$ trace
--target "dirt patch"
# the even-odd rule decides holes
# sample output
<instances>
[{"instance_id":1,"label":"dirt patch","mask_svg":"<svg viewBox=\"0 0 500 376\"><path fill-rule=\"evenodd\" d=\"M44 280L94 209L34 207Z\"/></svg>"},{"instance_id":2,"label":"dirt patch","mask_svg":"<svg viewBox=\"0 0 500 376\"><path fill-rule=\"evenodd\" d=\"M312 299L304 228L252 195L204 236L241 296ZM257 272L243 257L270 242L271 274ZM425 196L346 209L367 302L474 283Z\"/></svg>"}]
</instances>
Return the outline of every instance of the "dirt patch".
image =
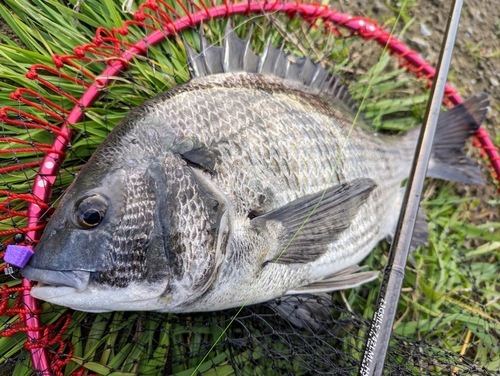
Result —
<instances>
[{"instance_id":1,"label":"dirt patch","mask_svg":"<svg viewBox=\"0 0 500 376\"><path fill-rule=\"evenodd\" d=\"M13 30L11 29L3 18L0 18L0 34L4 35L15 43L20 46L25 46L22 42L17 36ZM4 39L0 37L0 42L4 44ZM0 4L4 5L2 1L0 1ZM1 63L1 56L0 58L0 65Z\"/></svg>"}]
</instances>

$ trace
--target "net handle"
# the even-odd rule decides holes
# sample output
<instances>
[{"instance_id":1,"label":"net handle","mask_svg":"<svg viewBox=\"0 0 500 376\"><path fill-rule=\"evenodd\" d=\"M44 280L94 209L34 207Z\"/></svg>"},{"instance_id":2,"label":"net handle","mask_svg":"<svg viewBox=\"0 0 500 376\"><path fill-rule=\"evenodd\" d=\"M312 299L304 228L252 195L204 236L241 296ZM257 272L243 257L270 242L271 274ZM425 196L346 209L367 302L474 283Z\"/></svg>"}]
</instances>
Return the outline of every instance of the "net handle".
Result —
<instances>
[{"instance_id":1,"label":"net handle","mask_svg":"<svg viewBox=\"0 0 500 376\"><path fill-rule=\"evenodd\" d=\"M395 317L403 283L407 261L418 213L428 166L431 155L446 83L458 29L463 0L453 0L444 36L438 61L437 72L432 86L409 175L399 217L385 268L383 277L366 341L365 348L358 376L381 376L383 372Z\"/></svg>"},{"instance_id":2,"label":"net handle","mask_svg":"<svg viewBox=\"0 0 500 376\"><path fill-rule=\"evenodd\" d=\"M54 142L54 152L48 153L44 158L34 183L33 194L44 202L48 202L63 158L61 153L66 152L73 133L69 126L82 120L85 108L91 106L99 97L103 88L116 76L128 68L128 63L136 56L145 54L149 45L156 45L172 35L210 20L237 15L256 14L274 12L286 13L290 16L296 15L311 23L319 21L337 27L343 27L360 36L367 41L373 40L390 51L390 53L403 61L408 70L415 72L418 76L427 78L429 85L436 72L433 67L402 42L383 29L372 19L361 17L355 17L341 13L325 5L312 3L304 4L290 0L272 2L264 1L246 1L215 6L204 5L204 9L187 15L163 25L163 30L156 30L126 50L120 59L114 60L90 86L75 105L60 129L61 134L57 136ZM496 179L500 181L500 157L485 129L481 126L476 135L480 146L489 158ZM44 348L34 348L30 350L34 368L46 376L51 375L47 354ZM35 203L30 203L28 209L28 226L36 226L43 212L42 208ZM454 88L446 83L445 95L446 101L455 105L463 101ZM155 1L148 0L142 4L134 16L138 20L144 19L143 8L158 9ZM37 302L27 291L23 296L23 302L30 311L37 310ZM40 327L39 315L28 314L26 318L26 326ZM40 340L42 334L38 331L27 331L28 341ZM25 235L34 240L38 240L42 230L31 230ZM28 280L23 279L23 286L32 286ZM176 1L185 9L182 0ZM52 163L55 159L59 163Z\"/></svg>"}]
</instances>

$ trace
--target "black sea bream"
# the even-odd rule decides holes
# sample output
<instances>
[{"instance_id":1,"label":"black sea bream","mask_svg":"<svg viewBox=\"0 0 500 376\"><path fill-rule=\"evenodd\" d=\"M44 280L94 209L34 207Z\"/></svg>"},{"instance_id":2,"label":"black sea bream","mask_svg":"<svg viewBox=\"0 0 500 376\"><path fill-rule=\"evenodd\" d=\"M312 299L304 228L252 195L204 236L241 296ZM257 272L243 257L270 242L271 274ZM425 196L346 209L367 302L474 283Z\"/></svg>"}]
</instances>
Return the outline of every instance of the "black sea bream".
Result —
<instances>
[{"instance_id":1,"label":"black sea bream","mask_svg":"<svg viewBox=\"0 0 500 376\"><path fill-rule=\"evenodd\" d=\"M253 55L248 42L240 39L228 28L223 47L213 47L202 37L205 54L198 55L186 44L193 79L186 83L171 89L137 107L113 130L82 170L54 213L29 264L23 271L24 277L41 282L30 291L34 297L83 311L152 310L175 312L208 311L262 302L291 293L317 293L353 287L377 277L377 271L363 271L357 266L373 249L378 241L393 234L401 203L401 184L408 174L416 143L417 129L403 136L378 135L360 118L353 127L355 113L351 99L337 78L309 60L288 55L268 44L262 56ZM481 184L480 170L461 151L466 138L475 132L484 118L488 102L485 94L479 94L441 115L428 175L472 184Z\"/></svg>"}]
</instances>

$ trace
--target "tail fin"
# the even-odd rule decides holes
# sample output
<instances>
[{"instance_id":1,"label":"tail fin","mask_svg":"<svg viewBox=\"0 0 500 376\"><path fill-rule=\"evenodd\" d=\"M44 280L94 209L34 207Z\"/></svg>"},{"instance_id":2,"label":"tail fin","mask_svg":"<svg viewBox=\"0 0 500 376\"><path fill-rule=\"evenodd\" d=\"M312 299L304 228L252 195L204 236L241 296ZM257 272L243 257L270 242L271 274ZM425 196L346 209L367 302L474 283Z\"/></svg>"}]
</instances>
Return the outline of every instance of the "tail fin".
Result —
<instances>
[{"instance_id":1,"label":"tail fin","mask_svg":"<svg viewBox=\"0 0 500 376\"><path fill-rule=\"evenodd\" d=\"M428 168L427 176L452 181L461 182L466 184L477 185L483 184L482 175L478 165L464 154L463 149L466 139L477 131L485 117L489 103L486 93L479 93L467 99L467 100L448 111L441 114L438 121L431 158Z\"/></svg>"}]
</instances>

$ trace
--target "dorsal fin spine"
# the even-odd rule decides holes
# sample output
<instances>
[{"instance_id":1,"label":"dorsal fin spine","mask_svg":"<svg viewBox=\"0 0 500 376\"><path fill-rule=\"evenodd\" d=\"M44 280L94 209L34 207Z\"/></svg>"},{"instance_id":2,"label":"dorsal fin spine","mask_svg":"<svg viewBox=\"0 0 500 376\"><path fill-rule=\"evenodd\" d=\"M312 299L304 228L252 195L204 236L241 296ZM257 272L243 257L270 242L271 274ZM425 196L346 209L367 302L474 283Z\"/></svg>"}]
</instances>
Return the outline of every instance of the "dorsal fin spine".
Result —
<instances>
[{"instance_id":1,"label":"dorsal fin spine","mask_svg":"<svg viewBox=\"0 0 500 376\"><path fill-rule=\"evenodd\" d=\"M243 56L243 70L248 72L250 68L248 63L250 59L250 54L254 54L251 48L251 37L253 30L253 26L252 24L248 33L245 45L245 48Z\"/></svg>"},{"instance_id":2,"label":"dorsal fin spine","mask_svg":"<svg viewBox=\"0 0 500 376\"><path fill-rule=\"evenodd\" d=\"M200 53L197 58L198 62L204 66L205 71L209 74L213 74L213 73L207 63L207 61L206 50L211 47L210 46L207 39L206 38L204 32L203 25L200 25L200 45L201 49Z\"/></svg>"},{"instance_id":3,"label":"dorsal fin spine","mask_svg":"<svg viewBox=\"0 0 500 376\"><path fill-rule=\"evenodd\" d=\"M291 63L290 59L286 58L285 61L285 75L284 79L288 79L289 71L291 64Z\"/></svg>"},{"instance_id":4,"label":"dorsal fin spine","mask_svg":"<svg viewBox=\"0 0 500 376\"><path fill-rule=\"evenodd\" d=\"M333 96L334 94L335 96L337 89L337 87L339 83L339 80L335 77L333 77L333 87L329 90Z\"/></svg>"},{"instance_id":5,"label":"dorsal fin spine","mask_svg":"<svg viewBox=\"0 0 500 376\"><path fill-rule=\"evenodd\" d=\"M230 72L229 60L231 57L229 55L230 45L229 47L230 41L230 36L233 31L231 26L231 22L229 20L226 25L224 40L223 49L223 70L225 73Z\"/></svg>"},{"instance_id":6,"label":"dorsal fin spine","mask_svg":"<svg viewBox=\"0 0 500 376\"><path fill-rule=\"evenodd\" d=\"M319 69L321 69L317 64L315 67L314 73L313 71L312 77L310 82L310 86L312 86L314 85L319 73Z\"/></svg>"},{"instance_id":7,"label":"dorsal fin spine","mask_svg":"<svg viewBox=\"0 0 500 376\"><path fill-rule=\"evenodd\" d=\"M185 49L186 53L187 61L188 68L190 73L190 77L193 78L200 76L203 76L203 72L200 71L198 64L198 58L200 55L196 53L186 41L184 37L184 36L181 35Z\"/></svg>"}]
</instances>

